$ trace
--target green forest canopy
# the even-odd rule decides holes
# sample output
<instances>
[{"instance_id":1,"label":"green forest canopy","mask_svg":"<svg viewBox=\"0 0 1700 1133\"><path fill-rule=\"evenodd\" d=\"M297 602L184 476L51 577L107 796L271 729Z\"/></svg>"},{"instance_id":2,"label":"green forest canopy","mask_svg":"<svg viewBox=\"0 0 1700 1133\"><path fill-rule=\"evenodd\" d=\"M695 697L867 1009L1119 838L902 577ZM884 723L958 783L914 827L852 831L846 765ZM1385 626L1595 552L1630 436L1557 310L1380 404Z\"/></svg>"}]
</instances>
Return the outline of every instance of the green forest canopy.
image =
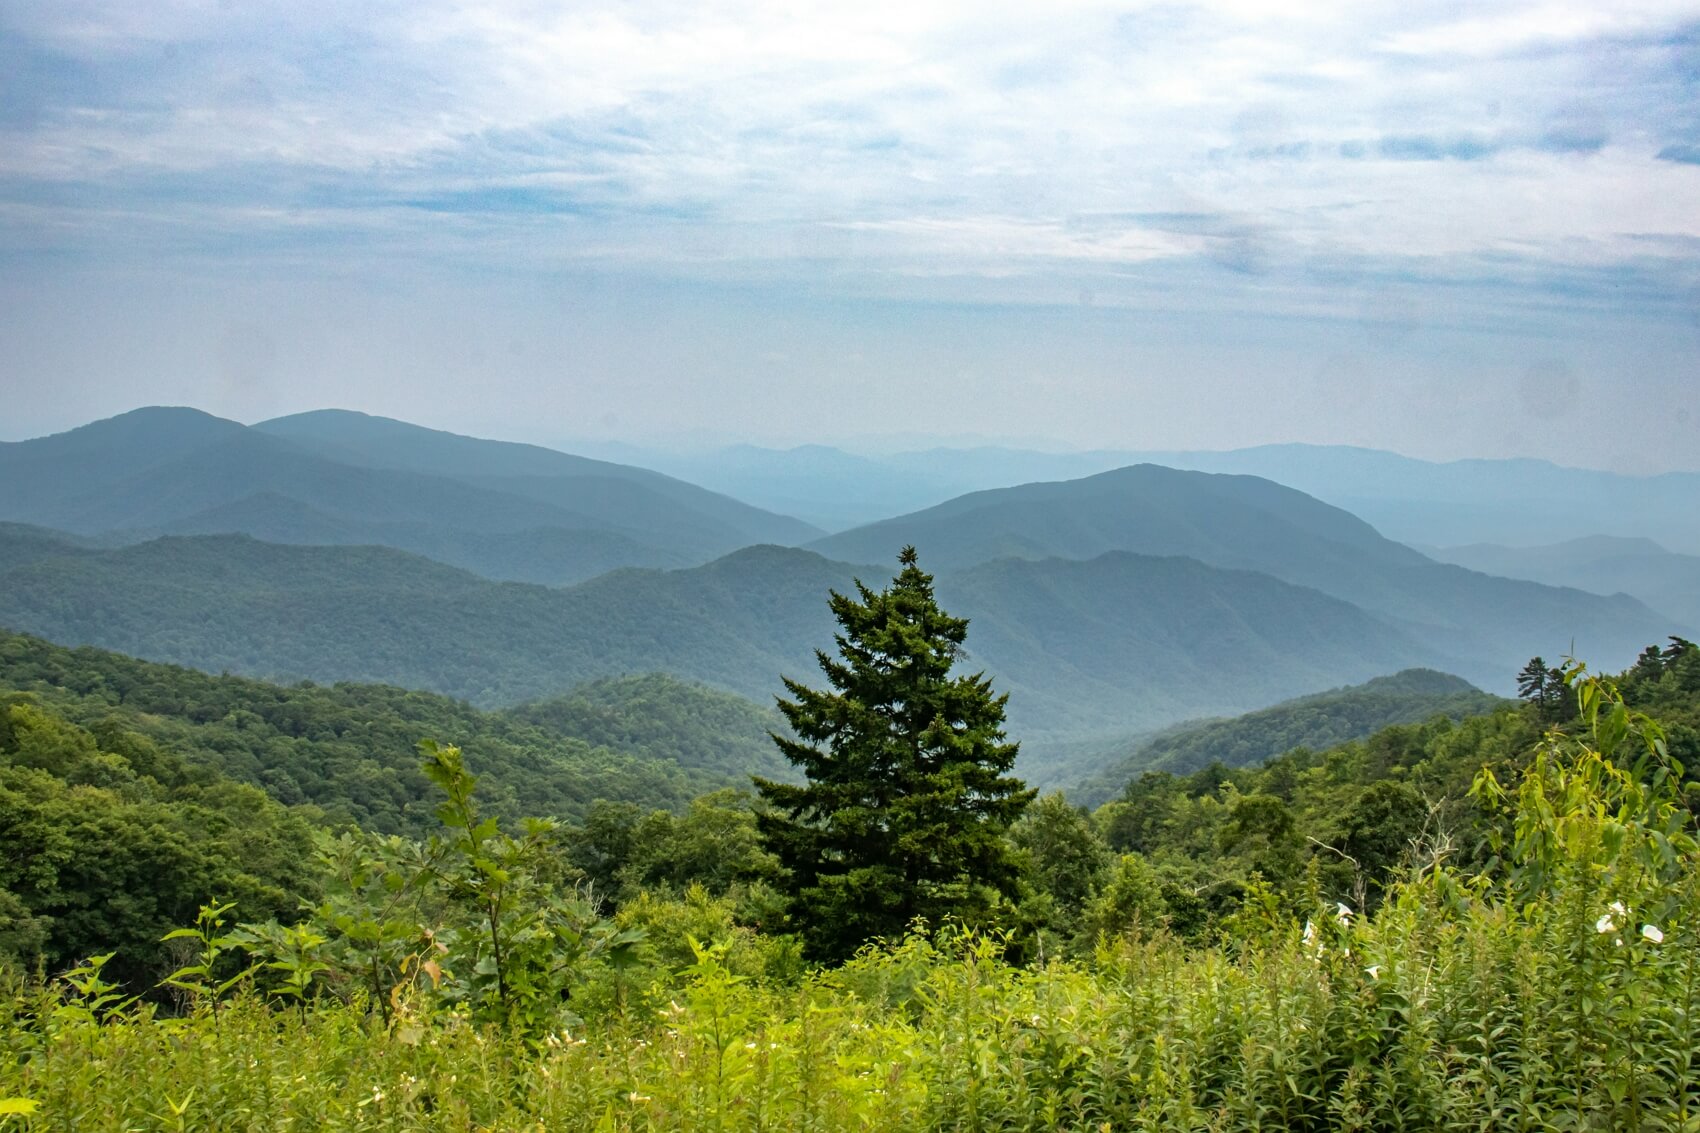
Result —
<instances>
[{"instance_id":1,"label":"green forest canopy","mask_svg":"<svg viewBox=\"0 0 1700 1133\"><path fill-rule=\"evenodd\" d=\"M375 832L420 834L434 823L429 785L420 772L414 744L423 736L454 736L466 750L489 806L496 813L579 818L599 798L677 811L705 791L748 782L716 753L749 747L756 707L664 676L600 686L555 705L531 706L508 713L483 711L449 697L376 684L281 685L138 660L94 648L67 649L36 638L0 631L0 691L25 692L76 724L132 732L196 765L262 788L284 805L311 804L330 822L350 822ZM611 723L631 716L640 704L667 715L669 729L616 729ZM599 705L598 714L567 710L582 703ZM590 723L585 737L571 728Z\"/></svg>"}]
</instances>

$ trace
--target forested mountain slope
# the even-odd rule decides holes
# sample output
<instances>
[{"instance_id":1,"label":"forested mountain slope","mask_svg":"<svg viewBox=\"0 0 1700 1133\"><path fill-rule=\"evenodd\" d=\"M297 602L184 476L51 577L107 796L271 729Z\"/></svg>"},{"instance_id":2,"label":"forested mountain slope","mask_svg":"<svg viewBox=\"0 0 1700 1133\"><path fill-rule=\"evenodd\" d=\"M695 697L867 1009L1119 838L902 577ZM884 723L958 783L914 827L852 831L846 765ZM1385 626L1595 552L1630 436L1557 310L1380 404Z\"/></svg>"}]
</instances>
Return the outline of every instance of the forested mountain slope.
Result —
<instances>
[{"instance_id":1,"label":"forested mountain slope","mask_svg":"<svg viewBox=\"0 0 1700 1133\"><path fill-rule=\"evenodd\" d=\"M190 920L213 893L258 916L293 919L320 888L312 849L319 814L312 808L287 808L258 788L222 773L218 761L191 760L131 726L143 721L115 712L98 713L83 726L66 717L79 714L73 697L56 689L35 696L8 691L9 681L0 678L0 832L7 853L0 855L0 959L37 958L53 974L92 955L117 952L107 972L143 991L171 969L162 936ZM0 637L0 663L16 668L18 638Z\"/></svg>"},{"instance_id":2,"label":"forested mountain slope","mask_svg":"<svg viewBox=\"0 0 1700 1133\"><path fill-rule=\"evenodd\" d=\"M1500 681L1532 654L1559 655L1570 647L1611 667L1629 663L1641 645L1677 628L1633 599L1598 595L1491 577L1437 562L1386 538L1351 514L1268 480L1137 465L1079 479L973 493L932 508L809 543L824 555L856 559L885 544L911 542L930 550L941 569L958 569L1004 556L1089 558L1111 550L1190 556L1217 567L1257 571L1343 599L1402 628L1437 653L1454 659L1444 667L1484 683Z\"/></svg>"},{"instance_id":3,"label":"forested mountain slope","mask_svg":"<svg viewBox=\"0 0 1700 1133\"><path fill-rule=\"evenodd\" d=\"M1452 720L1491 713L1507 702L1478 689L1462 679L1431 670L1412 669L1348 687L1301 697L1229 719L1190 722L1118 748L1101 744L1092 755L1097 767L1068 788L1071 801L1093 807L1119 792L1141 772L1159 770L1185 775L1214 763L1231 768L1250 766L1297 748L1319 750L1356 740L1392 725L1421 723L1441 716Z\"/></svg>"},{"instance_id":4,"label":"forested mountain slope","mask_svg":"<svg viewBox=\"0 0 1700 1133\"><path fill-rule=\"evenodd\" d=\"M487 580L386 548L278 546L238 536L165 539L110 551L41 547L0 574L0 624L68 643L90 644L198 667L283 679L376 680L439 691L490 707L547 697L594 678L659 671L715 685L767 704L783 674L816 680L815 650L832 642L828 589L847 589L857 575L878 584L890 569L852 566L792 548L754 547L687 571L621 570L564 590ZM1250 708L1414 665L1446 665L1448 660L1344 602L1249 572L1219 570L1188 559L1115 554L1092 561L1003 562L940 577L938 591L949 609L972 619L969 665L985 668L1011 696L1011 718L1016 736L1122 732Z\"/></svg>"},{"instance_id":5,"label":"forested mountain slope","mask_svg":"<svg viewBox=\"0 0 1700 1133\"><path fill-rule=\"evenodd\" d=\"M945 607L971 617L968 665L991 667L1011 694L1012 718L1048 735L1101 733L1183 717L1244 711L1339 682L1334 673L1355 681L1418 664L1446 664L1444 657L1343 601L1251 571L1217 569L1186 557L1137 555L1116 550L1091 559L997 560L941 576L937 589Z\"/></svg>"},{"instance_id":6,"label":"forested mountain slope","mask_svg":"<svg viewBox=\"0 0 1700 1133\"><path fill-rule=\"evenodd\" d=\"M674 810L709 789L745 783L745 775L689 763L693 750L647 751L640 736L618 746L575 736L561 720L524 719L483 711L444 696L376 684L281 685L150 662L94 648L67 649L33 637L0 631L0 696L26 694L70 721L102 735L114 729L138 735L195 767L262 788L284 804L311 804L330 822L354 822L376 831L417 833L434 825L435 794L420 772L415 744L422 738L451 737L465 748L471 768L481 777L480 792L498 814L579 817L599 798ZM696 751L712 750L715 719L697 717Z\"/></svg>"},{"instance_id":7,"label":"forested mountain slope","mask_svg":"<svg viewBox=\"0 0 1700 1133\"><path fill-rule=\"evenodd\" d=\"M1358 909L1412 861L1443 861L1466 872L1484 867L1494 852L1485 835L1505 819L1470 793L1477 774L1487 767L1503 785L1514 786L1547 731L1586 736L1589 726L1578 718L1575 695L1567 689L1549 705L1503 703L1488 713L1389 726L1357 739L1320 749L1298 748L1255 766L1233 768L1215 762L1187 774L1148 769L1094 815L1113 850L1137 852L1156 867L1173 923L1201 923L1238 901L1254 875L1293 895L1312 884L1306 873L1315 868L1326 892L1351 893ZM1645 649L1637 663L1615 679L1628 706L1660 721L1669 755L1682 765L1691 799L1700 766L1700 648L1682 639ZM1509 847L1512 832L1500 828Z\"/></svg>"},{"instance_id":8,"label":"forested mountain slope","mask_svg":"<svg viewBox=\"0 0 1700 1133\"><path fill-rule=\"evenodd\" d=\"M616 750L642 752L648 756L669 758L683 766L719 774L741 784L751 774L786 781L798 773L778 752L771 734L788 734L788 725L776 709L719 689L660 673L644 673L593 680L559 696L516 706L505 711L506 716Z\"/></svg>"}]
</instances>

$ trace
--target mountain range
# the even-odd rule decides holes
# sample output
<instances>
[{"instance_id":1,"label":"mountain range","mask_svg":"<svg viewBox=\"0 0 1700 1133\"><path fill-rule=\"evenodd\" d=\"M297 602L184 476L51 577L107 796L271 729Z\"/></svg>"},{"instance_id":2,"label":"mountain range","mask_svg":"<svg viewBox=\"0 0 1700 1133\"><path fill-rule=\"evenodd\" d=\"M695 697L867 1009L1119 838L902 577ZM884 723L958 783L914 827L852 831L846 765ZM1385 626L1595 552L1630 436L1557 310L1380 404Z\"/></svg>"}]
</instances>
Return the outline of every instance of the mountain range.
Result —
<instances>
[{"instance_id":1,"label":"mountain range","mask_svg":"<svg viewBox=\"0 0 1700 1133\"><path fill-rule=\"evenodd\" d=\"M1032 766L1051 766L1045 745L1157 729L1184 719L1235 713L1416 666L1444 670L1502 692L1529 656L1580 656L1616 668L1685 623L1624 593L1593 593L1559 583L1609 581L1613 571L1514 579L1437 561L1335 505L1266 478L1140 464L974 492L827 536L821 528L643 468L329 409L246 426L188 409L145 409L47 438L0 445L0 625L69 643L97 645L149 658L282 680L374 680L437 691L491 708L556 697L586 682L669 672L769 705L783 674L810 681L816 651L833 641L827 591L885 581L900 547L915 544L946 608L971 618L968 661L1010 694L1011 732L1029 741ZM869 487L893 501L926 489L930 456L889 459ZM1050 457L971 452L954 458L955 475L984 474L1001 458L1004 476L1030 474ZM817 473L802 495L862 466L828 448L805 454ZM596 718L594 701L569 709L582 722Z\"/></svg>"},{"instance_id":2,"label":"mountain range","mask_svg":"<svg viewBox=\"0 0 1700 1133\"><path fill-rule=\"evenodd\" d=\"M654 472L520 444L475 439L341 410L312 412L247 426L183 408L149 408L41 439L0 444L0 519L135 542L167 534L241 533L279 543L384 545L410 550L495 578L558 584L580 581L618 566L690 566L757 542L796 543L820 532L812 527Z\"/></svg>"},{"instance_id":3,"label":"mountain range","mask_svg":"<svg viewBox=\"0 0 1700 1133\"><path fill-rule=\"evenodd\" d=\"M742 445L704 451L674 451L619 446L621 459L656 468L835 531L926 508L967 493L1043 481L1072 480L1141 462L1180 469L1259 476L1292 487L1357 515L1394 540L1434 546L1489 542L1536 545L1556 543L1587 533L1653 538L1683 553L1700 554L1700 472L1640 476L1575 468L1529 459L1422 460L1383 451L1342 445L1274 444L1226 451L1105 449L1079 452L1050 452L1003 446L936 448L867 455L814 444L783 450Z\"/></svg>"},{"instance_id":4,"label":"mountain range","mask_svg":"<svg viewBox=\"0 0 1700 1133\"><path fill-rule=\"evenodd\" d=\"M1186 556L1226 569L1254 571L1351 602L1444 659L1446 668L1493 687L1533 653L1576 654L1616 662L1670 629L1667 620L1628 596L1605 597L1563 588L1512 581L1433 561L1410 547L1386 539L1359 518L1290 488L1257 477L1182 471L1155 465L1137 465L1078 479L972 493L926 510L819 539L807 546L832 557L864 561L880 548L912 544L926 547L933 564L949 570L1008 556L1060 555L1081 560L1110 551Z\"/></svg>"},{"instance_id":5,"label":"mountain range","mask_svg":"<svg viewBox=\"0 0 1700 1133\"><path fill-rule=\"evenodd\" d=\"M1700 556L1673 553L1652 539L1605 536L1591 536L1548 545L1523 547L1484 543L1427 550L1431 557L1482 572L1602 593L1626 592L1689 627L1700 627Z\"/></svg>"},{"instance_id":6,"label":"mountain range","mask_svg":"<svg viewBox=\"0 0 1700 1133\"><path fill-rule=\"evenodd\" d=\"M700 567L671 571L625 569L567 588L496 582L391 548L274 545L243 536L169 537L115 549L89 549L6 528L0 542L0 624L64 643L93 645L158 660L281 680L372 680L445 693L491 707L548 697L597 678L664 670L770 704L782 674L819 681L813 650L830 645L835 627L825 600L829 589L848 590L857 576L877 584L891 568L851 566L801 549L754 546ZM1111 552L1092 560L1002 560L943 575L937 580L941 602L971 619L968 665L988 671L1011 697L1011 729L1020 736L1136 731L1199 715L1232 712L1432 660L1431 652L1347 603L1257 573L1216 569L1191 559Z\"/></svg>"}]
</instances>

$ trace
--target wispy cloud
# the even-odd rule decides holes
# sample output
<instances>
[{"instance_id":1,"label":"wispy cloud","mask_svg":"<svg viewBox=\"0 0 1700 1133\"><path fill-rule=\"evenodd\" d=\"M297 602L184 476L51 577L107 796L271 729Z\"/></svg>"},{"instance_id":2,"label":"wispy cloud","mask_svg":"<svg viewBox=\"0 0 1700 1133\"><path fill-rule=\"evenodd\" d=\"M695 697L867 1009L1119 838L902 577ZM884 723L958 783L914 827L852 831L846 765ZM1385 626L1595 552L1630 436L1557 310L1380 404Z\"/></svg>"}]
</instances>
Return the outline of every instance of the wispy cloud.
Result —
<instances>
[{"instance_id":1,"label":"wispy cloud","mask_svg":"<svg viewBox=\"0 0 1700 1133\"><path fill-rule=\"evenodd\" d=\"M207 232L250 235L253 252L336 233L463 261L500 253L511 266L617 259L652 270L764 279L832 259L859 276L1001 278L1148 268L1173 259L1259 276L1339 262L1436 260L1436 278L1500 261L1560 275L1580 264L1693 269L1692 241L1700 236L1695 40L1700 2L1512 3L1460 19L1456 5L1323 4L1291 12L1249 3L866 3L799 12L781 3L380 3L72 0L0 6L0 249L70 247L161 256L210 254Z\"/></svg>"}]
</instances>

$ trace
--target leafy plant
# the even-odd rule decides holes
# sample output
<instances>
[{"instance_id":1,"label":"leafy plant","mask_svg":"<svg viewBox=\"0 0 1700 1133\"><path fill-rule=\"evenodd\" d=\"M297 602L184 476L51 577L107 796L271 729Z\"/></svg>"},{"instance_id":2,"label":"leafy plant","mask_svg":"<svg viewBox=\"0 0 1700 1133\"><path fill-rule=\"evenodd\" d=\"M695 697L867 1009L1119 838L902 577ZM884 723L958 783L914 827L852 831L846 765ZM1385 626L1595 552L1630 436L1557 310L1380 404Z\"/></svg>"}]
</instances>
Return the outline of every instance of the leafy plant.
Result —
<instances>
[{"instance_id":1,"label":"leafy plant","mask_svg":"<svg viewBox=\"0 0 1700 1133\"><path fill-rule=\"evenodd\" d=\"M242 935L222 931L226 923L225 914L235 907L233 903L201 905L194 926L175 929L165 935L163 941L182 939L194 942L194 961L180 967L163 979L160 984L186 992L195 1007L205 1006L216 1015L220 1001L234 988L249 978L261 966L257 963L241 967L232 975L223 975L221 961L242 949Z\"/></svg>"}]
</instances>

